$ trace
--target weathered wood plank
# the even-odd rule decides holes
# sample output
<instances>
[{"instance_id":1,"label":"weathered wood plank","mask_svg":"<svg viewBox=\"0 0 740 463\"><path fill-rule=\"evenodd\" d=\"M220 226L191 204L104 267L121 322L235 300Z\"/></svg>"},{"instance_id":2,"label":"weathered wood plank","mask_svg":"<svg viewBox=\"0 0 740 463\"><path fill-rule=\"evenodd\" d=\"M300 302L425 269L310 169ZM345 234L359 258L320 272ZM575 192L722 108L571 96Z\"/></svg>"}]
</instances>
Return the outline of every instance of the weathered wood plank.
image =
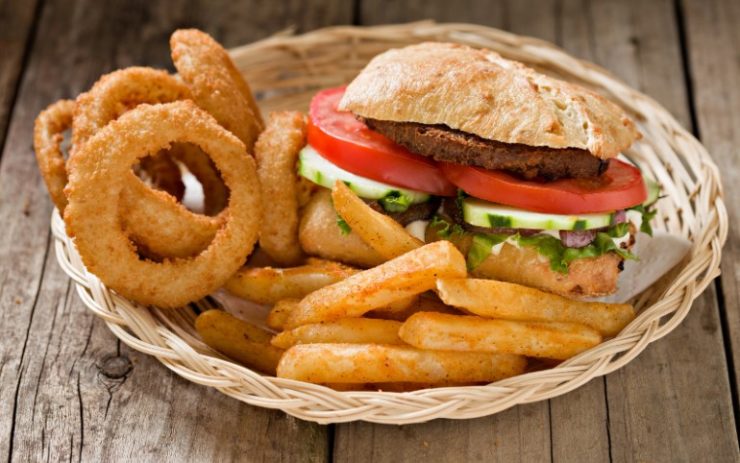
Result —
<instances>
[{"instance_id":1,"label":"weathered wood plank","mask_svg":"<svg viewBox=\"0 0 740 463\"><path fill-rule=\"evenodd\" d=\"M37 171L30 145L33 119L38 111L54 99L76 95L105 71L133 64L169 65L168 36L175 27L200 26L233 47L292 25L308 30L330 22L347 23L352 14L344 2L316 0L312 13L297 1L282 5L241 2L105 2L82 1L75 3L51 0L44 5L38 32L13 115L0 168L0 221L4 229L0 237L0 349L0 458L10 461L68 460L103 461L213 461L242 459L300 461L323 461L328 457L327 428L295 420L279 412L251 407L178 378L154 360L120 345L104 326L83 307L54 259L48 228L51 207Z\"/></svg>"},{"instance_id":2,"label":"weathered wood plank","mask_svg":"<svg viewBox=\"0 0 740 463\"><path fill-rule=\"evenodd\" d=\"M421 424L401 426L378 425L367 423L352 423L335 426L334 460L338 462L386 462L390 463L415 461L422 462L468 462L491 461L514 462L549 461L550 451L548 408L545 402L510 409L495 416L463 421L437 420Z\"/></svg>"},{"instance_id":3,"label":"weathered wood plank","mask_svg":"<svg viewBox=\"0 0 740 463\"><path fill-rule=\"evenodd\" d=\"M724 314L726 318L734 369L735 395L738 390L737 382L740 377L740 170L737 165L740 160L740 90L737 85L740 80L740 5L737 1L727 0L699 1L685 0L683 9L697 125L700 137L720 169L730 221L728 240L724 248L721 277L724 300Z\"/></svg>"},{"instance_id":4,"label":"weathered wood plank","mask_svg":"<svg viewBox=\"0 0 740 463\"><path fill-rule=\"evenodd\" d=\"M721 335L717 327L716 299L710 293L699 302L683 326L670 336L650 348L625 369L606 378L608 405L609 452L612 460L685 461L712 454L720 461L733 447L733 439L722 433L732 419L726 387L725 364L721 356ZM679 41L672 1L650 1L646 2L566 2L563 7L562 45L576 54L609 68L628 83L652 96L662 103L687 127L690 120L685 86L683 80ZM710 433L696 433L691 419L703 421L706 429L714 429L725 437L712 449ZM712 391L697 389L693 383L712 374ZM702 329L702 318L713 320L714 329ZM721 414L711 407L715 402L715 396L720 397ZM558 442L555 436L558 426L553 422L553 441ZM677 361L684 355L686 362ZM687 376L694 380L685 382Z\"/></svg>"},{"instance_id":5,"label":"weathered wood plank","mask_svg":"<svg viewBox=\"0 0 740 463\"><path fill-rule=\"evenodd\" d=\"M683 325L666 338L647 349L641 356L622 370L605 378L608 404L606 412L609 457L614 461L689 461L701 459L727 461L737 457L735 436L731 434L733 420L726 375L726 364L722 356L722 342L715 294L711 290L699 300ZM689 107L683 75L680 44L673 3L669 1L597 2L565 1L562 7L561 45L573 53L610 69L625 81L655 98L674 114L683 125L690 127ZM564 425L557 423L556 405L561 399L569 404L562 409L568 412L586 405L566 396L552 401L553 439L556 459L570 460L589 453L594 447L578 448L584 441L571 442L574 433L566 420ZM558 443L567 443L568 453L564 455L558 453ZM605 443L594 441L602 453ZM713 432L696 432L697 429L711 429ZM563 429L562 439L558 439L558 429ZM578 430L587 428L576 424Z\"/></svg>"},{"instance_id":6,"label":"weathered wood plank","mask_svg":"<svg viewBox=\"0 0 740 463\"><path fill-rule=\"evenodd\" d=\"M685 322L667 337L651 346L639 357L620 371L606 377L611 459L617 461L732 461L738 458L736 437L716 294L711 287L695 304ZM673 1L665 0L621 2L593 2L588 9L588 20L593 27L592 52L594 61L608 68L631 85L652 96L668 108L685 127L690 127L690 114L681 58L680 42Z\"/></svg>"},{"instance_id":7,"label":"weathered wood plank","mask_svg":"<svg viewBox=\"0 0 740 463\"><path fill-rule=\"evenodd\" d=\"M0 1L0 150L4 142L7 125L12 103L15 97L17 83L22 72L23 59L33 28L37 7L37 1L11 0Z\"/></svg>"}]
</instances>

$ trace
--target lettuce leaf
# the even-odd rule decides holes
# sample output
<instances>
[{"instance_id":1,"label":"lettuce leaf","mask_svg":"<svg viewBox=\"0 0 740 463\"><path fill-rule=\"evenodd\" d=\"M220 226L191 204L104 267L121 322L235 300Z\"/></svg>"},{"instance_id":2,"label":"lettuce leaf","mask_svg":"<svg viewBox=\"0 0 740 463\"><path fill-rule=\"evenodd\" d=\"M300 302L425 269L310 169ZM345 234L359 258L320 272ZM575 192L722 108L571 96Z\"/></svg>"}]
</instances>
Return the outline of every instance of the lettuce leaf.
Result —
<instances>
[{"instance_id":1,"label":"lettuce leaf","mask_svg":"<svg viewBox=\"0 0 740 463\"><path fill-rule=\"evenodd\" d=\"M337 218L336 222L338 227L340 228L342 235L346 235L350 234L352 230L350 226L342 217L337 214Z\"/></svg>"},{"instance_id":2,"label":"lettuce leaf","mask_svg":"<svg viewBox=\"0 0 740 463\"><path fill-rule=\"evenodd\" d=\"M430 222L429 226L433 228L439 237L446 239L456 235L458 236L462 236L466 233L464 229L459 224L453 223L435 214Z\"/></svg>"},{"instance_id":3,"label":"lettuce leaf","mask_svg":"<svg viewBox=\"0 0 740 463\"><path fill-rule=\"evenodd\" d=\"M635 260L636 256L626 250L619 247L614 243L613 238L622 238L629 232L629 224L623 223L597 233L593 243L581 248L570 248L563 246L561 240L550 235L540 234L530 236L510 235L496 235L476 234L473 239L473 244L468 254L467 262L469 269L473 269L482 263L489 255L493 246L504 241L511 236L521 246L535 247L539 254L547 258L553 271L567 275L570 262L582 258L597 257L613 251L625 259Z\"/></svg>"},{"instance_id":4,"label":"lettuce leaf","mask_svg":"<svg viewBox=\"0 0 740 463\"><path fill-rule=\"evenodd\" d=\"M640 231L647 234L652 237L653 231L650 222L656 215L658 211L650 207L653 205L639 205L630 208L627 210L634 210L640 212L642 215L642 220L640 228Z\"/></svg>"},{"instance_id":5,"label":"lettuce leaf","mask_svg":"<svg viewBox=\"0 0 740 463\"><path fill-rule=\"evenodd\" d=\"M498 234L475 234L472 240L472 243L467 255L466 259L468 270L472 270L479 266L492 252L492 247L505 241L510 235Z\"/></svg>"},{"instance_id":6,"label":"lettuce leaf","mask_svg":"<svg viewBox=\"0 0 740 463\"><path fill-rule=\"evenodd\" d=\"M379 200L379 202L385 211L390 213L405 212L412 203L412 199L408 196L399 191L395 190L390 192L385 196Z\"/></svg>"}]
</instances>

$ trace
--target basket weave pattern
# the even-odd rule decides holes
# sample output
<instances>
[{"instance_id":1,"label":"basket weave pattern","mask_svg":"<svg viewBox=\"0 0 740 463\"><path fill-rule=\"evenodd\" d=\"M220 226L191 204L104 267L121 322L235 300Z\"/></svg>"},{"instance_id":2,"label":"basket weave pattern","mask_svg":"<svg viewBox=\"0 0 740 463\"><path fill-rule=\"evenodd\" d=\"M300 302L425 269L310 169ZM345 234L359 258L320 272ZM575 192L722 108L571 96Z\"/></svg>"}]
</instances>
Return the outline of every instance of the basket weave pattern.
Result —
<instances>
[{"instance_id":1,"label":"basket weave pattern","mask_svg":"<svg viewBox=\"0 0 740 463\"><path fill-rule=\"evenodd\" d=\"M403 393L381 392L339 392L317 385L260 375L221 356L201 342L193 327L196 313L193 309L163 310L142 307L113 293L84 268L56 210L52 219L56 255L61 266L75 282L79 296L90 310L103 319L113 333L131 348L156 357L173 372L195 383L216 388L226 394L253 405L282 410L301 419L325 423L359 420L392 424L405 424L439 418L465 419L493 414L515 405L551 398L575 389L595 377L612 372L634 359L647 345L671 332L686 316L693 301L719 273L721 249L727 234L728 220L722 197L718 170L701 144L683 129L667 111L650 98L630 88L599 67L578 60L547 43L476 25L420 23L365 28L341 27L324 29L299 36L281 35L232 50L234 60L260 98L263 110L304 109L317 89L348 83L373 56L387 49L424 41L448 41L488 48L545 72L590 87L620 104L636 120L644 138L625 154L638 162L645 173L661 182L666 198L659 202L655 228L686 237L694 243L688 257L672 272L634 300L640 315L620 335L551 369L529 373L484 386L451 387ZM207 299L197 304L207 307Z\"/></svg>"}]
</instances>

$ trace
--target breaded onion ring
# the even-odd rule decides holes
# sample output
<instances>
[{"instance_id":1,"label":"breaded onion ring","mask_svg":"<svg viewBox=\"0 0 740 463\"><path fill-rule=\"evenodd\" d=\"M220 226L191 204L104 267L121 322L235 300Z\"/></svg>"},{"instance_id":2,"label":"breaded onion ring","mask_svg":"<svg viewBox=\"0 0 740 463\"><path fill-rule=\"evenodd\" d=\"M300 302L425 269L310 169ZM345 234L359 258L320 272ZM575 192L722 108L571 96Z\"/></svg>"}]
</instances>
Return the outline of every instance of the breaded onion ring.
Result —
<instances>
[{"instance_id":1,"label":"breaded onion ring","mask_svg":"<svg viewBox=\"0 0 740 463\"><path fill-rule=\"evenodd\" d=\"M61 148L64 137L62 133L71 127L75 108L75 102L70 100L59 100L49 106L36 117L34 128L34 149L39 169L46 185L52 201L61 213L67 205L67 200L64 194L64 188L67 183L67 174L64 157Z\"/></svg>"},{"instance_id":2,"label":"breaded onion ring","mask_svg":"<svg viewBox=\"0 0 740 463\"><path fill-rule=\"evenodd\" d=\"M254 160L246 154L245 146L230 133L222 128L212 117L189 101L155 105L139 105L102 129L72 154L69 163L69 182L65 191L69 202L64 215L66 224L87 269L99 277L103 283L123 296L137 302L164 307L177 307L198 299L219 288L242 265L256 243L261 212L261 199ZM160 263L140 258L119 221L119 197L133 175L131 168L136 161L150 153L169 148L172 142L191 143L202 148L214 161L230 191L228 207L224 212L226 219L209 246L194 258L168 259Z\"/></svg>"},{"instance_id":3,"label":"breaded onion ring","mask_svg":"<svg viewBox=\"0 0 740 463\"><path fill-rule=\"evenodd\" d=\"M255 146L255 155L258 167L258 173L263 193L263 218L260 231L260 247L277 262L282 265L294 265L301 261L303 254L298 238L298 196L296 166L299 151L306 145L306 120L300 112L272 112L266 128L260 135Z\"/></svg>"},{"instance_id":4,"label":"breaded onion ring","mask_svg":"<svg viewBox=\"0 0 740 463\"><path fill-rule=\"evenodd\" d=\"M110 122L140 104L164 103L187 99L191 99L191 93L187 86L176 78L165 71L146 67L130 67L106 74L97 81L90 90L78 96L73 126L72 142L74 151L83 146L85 142Z\"/></svg>"},{"instance_id":5,"label":"breaded onion ring","mask_svg":"<svg viewBox=\"0 0 740 463\"><path fill-rule=\"evenodd\" d=\"M76 103L70 100L61 100L52 104L37 116L34 129L34 149L39 167L53 203L62 214L67 203L63 190L67 182L66 162L61 147L64 138L62 133L72 127ZM175 196L178 200L182 198L184 191L184 185L181 180L179 168L171 159L162 153L142 159L137 175L148 184Z\"/></svg>"},{"instance_id":6,"label":"breaded onion ring","mask_svg":"<svg viewBox=\"0 0 740 463\"><path fill-rule=\"evenodd\" d=\"M171 55L175 66L179 74L189 87L197 104L214 116L221 125L236 135L246 146L248 151L252 152L253 146L264 125L260 112L249 86L223 47L207 34L195 29L176 30L170 38Z\"/></svg>"},{"instance_id":7,"label":"breaded onion ring","mask_svg":"<svg viewBox=\"0 0 740 463\"><path fill-rule=\"evenodd\" d=\"M175 161L167 153L163 151L153 155L143 158L138 165L134 167L134 172L148 185L166 192L174 197L179 201L184 197L185 187L179 167Z\"/></svg>"},{"instance_id":8,"label":"breaded onion ring","mask_svg":"<svg viewBox=\"0 0 740 463\"><path fill-rule=\"evenodd\" d=\"M173 157L183 163L196 178L201 185L204 198L203 211L205 215L212 216L216 215L224 209L228 201L229 193L212 161L197 146L191 145L179 144L173 146L169 153Z\"/></svg>"},{"instance_id":9,"label":"breaded onion ring","mask_svg":"<svg viewBox=\"0 0 740 463\"><path fill-rule=\"evenodd\" d=\"M190 211L171 197L148 187L136 178L132 177L124 189L121 208L123 225L134 241L142 247L146 254L164 257L185 257L197 254L208 245L223 221L224 217L207 217ZM78 97L73 126L73 152L81 149L89 138L130 109L142 103L166 103L190 98L191 94L187 86L171 75L164 71L143 67L131 67L102 76L91 89ZM198 149L182 148L190 153L179 158L198 179L215 177L220 181L217 171L207 172L211 167L210 160ZM228 196L228 190L217 202L222 206ZM175 153L181 152L175 144Z\"/></svg>"}]
</instances>

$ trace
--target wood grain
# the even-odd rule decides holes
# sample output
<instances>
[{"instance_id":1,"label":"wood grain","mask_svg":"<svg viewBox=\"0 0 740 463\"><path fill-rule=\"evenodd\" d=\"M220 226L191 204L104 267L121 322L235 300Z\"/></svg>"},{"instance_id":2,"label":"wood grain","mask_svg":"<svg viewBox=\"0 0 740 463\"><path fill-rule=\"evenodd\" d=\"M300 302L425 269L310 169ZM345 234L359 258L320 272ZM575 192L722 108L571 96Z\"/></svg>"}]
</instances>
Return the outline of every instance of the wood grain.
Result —
<instances>
[{"instance_id":1,"label":"wood grain","mask_svg":"<svg viewBox=\"0 0 740 463\"><path fill-rule=\"evenodd\" d=\"M332 22L348 22L352 12L340 1L320 1L312 12L305 12L300 1L281 6L243 2L107 2L103 4L89 0L73 3L61 1L45 2L36 38L21 84L0 167L0 219L4 229L0 237L0 340L0 458L10 461L209 461L250 459L276 461L324 461L328 457L327 428L291 419L281 412L252 407L176 377L156 361L120 345L104 324L87 311L73 292L69 280L56 264L49 238L50 204L36 168L30 145L33 120L39 110L57 98L73 96L90 85L102 72L134 64L169 66L168 36L176 27L199 26L231 46L248 42L293 25L309 30Z\"/></svg>"},{"instance_id":2,"label":"wood grain","mask_svg":"<svg viewBox=\"0 0 740 463\"><path fill-rule=\"evenodd\" d=\"M715 461L728 461L737 456L732 407L729 394L716 294L710 289L695 305L685 322L663 340L652 345L634 361L621 370L605 378L607 395L607 421L610 457L614 461L694 461L706 458ZM609 2L566 2L564 6L563 45L568 49L578 49L583 57L610 69L632 86L655 98L674 114L683 125L690 127L690 115L681 59L681 51L673 2L665 0L651 1ZM589 39L568 37L571 30L583 30ZM698 429L715 429L718 435L695 431Z\"/></svg>"},{"instance_id":3,"label":"wood grain","mask_svg":"<svg viewBox=\"0 0 740 463\"><path fill-rule=\"evenodd\" d=\"M514 408L494 416L464 421L438 420L416 425L399 426L377 425L359 422L336 426L335 436L334 459L338 462L408 462L498 461L513 462L548 461L550 457L550 446L548 424L548 410L546 402Z\"/></svg>"},{"instance_id":4,"label":"wood grain","mask_svg":"<svg viewBox=\"0 0 740 463\"><path fill-rule=\"evenodd\" d=\"M12 461L231 461L415 461L740 461L723 340L729 347L733 381L737 381L740 350L740 263L738 143L740 139L740 57L740 4L731 0L586 1L582 0L406 1L361 0L356 15L350 2L327 0L271 2L233 1L183 1L46 2L36 16L36 2L0 1L0 147L6 134L4 129L12 109L0 165L0 340L0 457ZM83 307L54 258L48 230L50 206L30 149L32 121L38 111L56 98L73 96L88 87L102 72L133 64L171 67L166 43L173 28L194 26L208 31L228 46L240 45L294 25L299 31L356 20L366 24L431 19L481 23L556 42L575 55L595 61L661 102L687 127L693 125L683 64L689 67L697 129L722 170L731 223L722 276L724 312L720 312L717 293L712 288L697 301L685 323L622 370L551 401L517 407L495 416L465 421L440 420L419 425L389 426L356 423L327 427L301 422L278 412L251 407L174 376L154 360L122 345ZM679 19L685 27L688 63L682 63Z\"/></svg>"},{"instance_id":5,"label":"wood grain","mask_svg":"<svg viewBox=\"0 0 740 463\"><path fill-rule=\"evenodd\" d=\"M687 53L690 65L697 127L701 139L720 168L724 189L724 198L730 214L729 235L723 253L721 284L724 297L724 314L726 318L733 368L734 394L737 402L738 380L740 376L740 170L738 166L740 157L740 78L740 2L729 0L696 1L687 0L683 2L683 19L685 23Z\"/></svg>"},{"instance_id":6,"label":"wood grain","mask_svg":"<svg viewBox=\"0 0 740 463\"><path fill-rule=\"evenodd\" d=\"M22 71L23 58L30 42L37 9L37 1L13 0L0 1L0 151L4 143L9 116L16 93L17 84Z\"/></svg>"}]
</instances>

